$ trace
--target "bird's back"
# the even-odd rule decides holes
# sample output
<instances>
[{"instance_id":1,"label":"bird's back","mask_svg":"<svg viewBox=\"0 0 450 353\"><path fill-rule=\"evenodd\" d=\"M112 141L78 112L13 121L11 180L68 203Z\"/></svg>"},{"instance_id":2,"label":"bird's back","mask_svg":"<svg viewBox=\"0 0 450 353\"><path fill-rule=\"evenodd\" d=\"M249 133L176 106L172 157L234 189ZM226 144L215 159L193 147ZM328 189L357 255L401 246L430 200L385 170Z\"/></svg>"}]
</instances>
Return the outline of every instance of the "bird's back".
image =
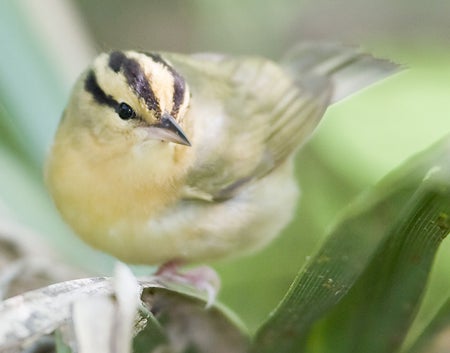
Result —
<instances>
[{"instance_id":1,"label":"bird's back","mask_svg":"<svg viewBox=\"0 0 450 353\"><path fill-rule=\"evenodd\" d=\"M198 148L197 161L191 169L188 179L187 195L194 198L219 200L230 198L248 183L265 176L292 155L312 134L322 117L328 105L345 97L388 75L397 69L395 64L363 53L358 49L331 43L305 43L295 47L285 55L279 64L264 58L256 57L237 57L214 54L197 54L190 56L171 54L165 55L191 85L192 95L190 117L200 127L195 130L193 148Z\"/></svg>"}]
</instances>

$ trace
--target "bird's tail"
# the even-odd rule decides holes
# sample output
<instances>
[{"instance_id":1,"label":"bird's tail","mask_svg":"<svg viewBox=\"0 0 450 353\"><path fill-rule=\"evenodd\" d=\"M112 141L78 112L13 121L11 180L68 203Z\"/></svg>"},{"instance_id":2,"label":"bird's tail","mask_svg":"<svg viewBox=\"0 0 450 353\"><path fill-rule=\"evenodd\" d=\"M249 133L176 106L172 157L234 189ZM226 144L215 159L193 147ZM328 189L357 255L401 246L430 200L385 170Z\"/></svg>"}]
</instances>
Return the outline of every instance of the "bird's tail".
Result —
<instances>
[{"instance_id":1,"label":"bird's tail","mask_svg":"<svg viewBox=\"0 0 450 353\"><path fill-rule=\"evenodd\" d=\"M289 51L281 60L282 65L290 74L298 84L312 93L315 97L325 96L329 103L334 103L400 70L399 66L387 60L375 58L357 48L335 43L313 43L308 42L299 44Z\"/></svg>"}]
</instances>

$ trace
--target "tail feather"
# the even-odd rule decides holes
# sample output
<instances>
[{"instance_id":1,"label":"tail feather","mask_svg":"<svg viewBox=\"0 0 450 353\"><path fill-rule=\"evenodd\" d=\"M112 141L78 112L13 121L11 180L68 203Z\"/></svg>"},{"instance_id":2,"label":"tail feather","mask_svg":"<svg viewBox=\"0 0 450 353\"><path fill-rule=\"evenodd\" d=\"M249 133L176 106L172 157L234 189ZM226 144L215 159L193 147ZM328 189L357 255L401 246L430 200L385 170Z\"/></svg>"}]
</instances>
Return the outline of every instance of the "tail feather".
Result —
<instances>
[{"instance_id":1,"label":"tail feather","mask_svg":"<svg viewBox=\"0 0 450 353\"><path fill-rule=\"evenodd\" d=\"M316 97L322 97L330 103L334 103L398 71L401 68L396 64L384 59L375 58L370 55L363 52L358 48L343 45L336 43L302 43L296 46L287 53L281 61L282 66L287 70L298 84L308 90Z\"/></svg>"}]
</instances>

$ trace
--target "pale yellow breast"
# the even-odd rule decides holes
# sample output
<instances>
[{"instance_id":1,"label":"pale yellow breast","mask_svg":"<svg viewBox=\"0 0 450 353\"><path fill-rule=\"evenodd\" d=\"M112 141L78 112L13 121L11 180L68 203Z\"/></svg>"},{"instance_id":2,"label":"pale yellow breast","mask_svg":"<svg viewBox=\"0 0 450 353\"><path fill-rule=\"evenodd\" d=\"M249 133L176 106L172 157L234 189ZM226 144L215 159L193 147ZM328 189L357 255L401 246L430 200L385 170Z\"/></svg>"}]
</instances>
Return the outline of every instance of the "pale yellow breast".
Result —
<instances>
[{"instance_id":1,"label":"pale yellow breast","mask_svg":"<svg viewBox=\"0 0 450 353\"><path fill-rule=\"evenodd\" d=\"M47 166L47 183L55 202L63 217L79 236L92 245L105 250L108 234L115 224L129 224L131 233L140 224L147 221L174 203L178 197L190 159L190 151L187 147L153 141L151 146L146 144L134 145L112 144L106 148L96 142L94 137L88 134L78 137L76 141L68 136L62 127L58 133Z\"/></svg>"}]
</instances>

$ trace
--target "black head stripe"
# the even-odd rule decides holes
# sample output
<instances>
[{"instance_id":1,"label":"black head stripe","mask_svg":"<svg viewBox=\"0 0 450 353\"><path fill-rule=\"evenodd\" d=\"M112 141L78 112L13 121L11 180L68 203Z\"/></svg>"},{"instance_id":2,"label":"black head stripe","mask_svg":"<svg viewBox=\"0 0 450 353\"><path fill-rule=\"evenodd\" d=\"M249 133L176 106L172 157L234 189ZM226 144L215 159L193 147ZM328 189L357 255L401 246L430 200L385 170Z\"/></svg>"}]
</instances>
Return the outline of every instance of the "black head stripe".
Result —
<instances>
[{"instance_id":1,"label":"black head stripe","mask_svg":"<svg viewBox=\"0 0 450 353\"><path fill-rule=\"evenodd\" d=\"M174 80L174 89L173 102L173 106L171 114L174 116L176 116L182 103L183 103L185 94L185 81L183 77L171 66L158 54L154 53L145 53L147 56L151 57L154 61L163 65L171 74Z\"/></svg>"},{"instance_id":2,"label":"black head stripe","mask_svg":"<svg viewBox=\"0 0 450 353\"><path fill-rule=\"evenodd\" d=\"M111 53L109 57L109 66L115 73L119 72L121 67L126 59L127 59L124 53L120 51L115 51Z\"/></svg>"},{"instance_id":3,"label":"black head stripe","mask_svg":"<svg viewBox=\"0 0 450 353\"><path fill-rule=\"evenodd\" d=\"M173 74L174 80L174 89L173 104L172 115L176 116L182 103L184 102L185 90L185 82L183 78L183 77L178 74L174 75Z\"/></svg>"},{"instance_id":4,"label":"black head stripe","mask_svg":"<svg viewBox=\"0 0 450 353\"><path fill-rule=\"evenodd\" d=\"M129 58L122 52L118 51L115 51L110 54L109 63L109 67L117 74L121 69L128 83L132 88L136 95L144 100L148 108L158 113L161 113L159 103L147 79L141 66L135 59Z\"/></svg>"},{"instance_id":5,"label":"black head stripe","mask_svg":"<svg viewBox=\"0 0 450 353\"><path fill-rule=\"evenodd\" d=\"M144 100L149 109L160 112L159 103L145 75L141 67L137 61L132 59L129 59L124 62L123 67L123 71L128 83L132 87L136 94Z\"/></svg>"},{"instance_id":6,"label":"black head stripe","mask_svg":"<svg viewBox=\"0 0 450 353\"><path fill-rule=\"evenodd\" d=\"M91 94L95 101L102 105L106 105L110 106L114 108L118 106L118 102L112 98L112 96L106 94L98 84L95 74L91 69L87 75L85 80L84 85L85 90Z\"/></svg>"}]
</instances>

